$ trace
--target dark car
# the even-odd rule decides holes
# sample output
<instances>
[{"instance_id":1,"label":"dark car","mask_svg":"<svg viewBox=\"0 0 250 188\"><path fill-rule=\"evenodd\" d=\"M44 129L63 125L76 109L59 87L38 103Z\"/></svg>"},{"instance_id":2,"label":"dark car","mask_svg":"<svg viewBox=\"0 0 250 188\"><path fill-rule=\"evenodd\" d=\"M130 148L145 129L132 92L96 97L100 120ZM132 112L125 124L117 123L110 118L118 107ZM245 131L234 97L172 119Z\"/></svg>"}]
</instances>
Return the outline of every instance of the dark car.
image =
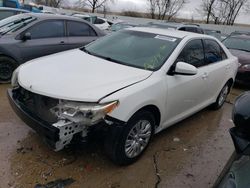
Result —
<instances>
[{"instance_id":1,"label":"dark car","mask_svg":"<svg viewBox=\"0 0 250 188\"><path fill-rule=\"evenodd\" d=\"M230 129L230 134L232 138L234 144L235 150L234 154L230 158L230 159L222 172L219 177L216 184L212 187L221 188L250 188L250 107L249 109L250 103L250 93L249 91L240 95L236 100L233 109L232 117L235 127Z\"/></svg>"},{"instance_id":2,"label":"dark car","mask_svg":"<svg viewBox=\"0 0 250 188\"><path fill-rule=\"evenodd\" d=\"M194 24L185 24L179 23L165 22L167 23L163 22L150 22L145 25L141 25L143 26L157 28L170 29L174 30L178 30L190 32L202 34L204 34L204 30L198 25Z\"/></svg>"},{"instance_id":3,"label":"dark car","mask_svg":"<svg viewBox=\"0 0 250 188\"><path fill-rule=\"evenodd\" d=\"M218 40L222 41L228 37L228 35L224 33L220 33L222 32L218 30L206 29L204 29L205 34L216 37Z\"/></svg>"},{"instance_id":4,"label":"dark car","mask_svg":"<svg viewBox=\"0 0 250 188\"><path fill-rule=\"evenodd\" d=\"M236 81L239 83L243 83L250 84L250 35L233 35L235 36L230 36L223 41L224 45L229 49L234 56L238 57L239 61L239 67L238 72L236 77Z\"/></svg>"},{"instance_id":5,"label":"dark car","mask_svg":"<svg viewBox=\"0 0 250 188\"><path fill-rule=\"evenodd\" d=\"M4 19L8 17L23 13L29 13L29 11L24 10L20 9L10 8L0 7L0 20Z\"/></svg>"},{"instance_id":6,"label":"dark car","mask_svg":"<svg viewBox=\"0 0 250 188\"><path fill-rule=\"evenodd\" d=\"M0 82L9 82L11 78L13 70L19 65L29 60L39 57L63 51L83 46L97 39L97 38L105 35L105 33L93 25L81 19L68 16L52 15L35 13L27 13L10 17L0 21Z\"/></svg>"},{"instance_id":7,"label":"dark car","mask_svg":"<svg viewBox=\"0 0 250 188\"><path fill-rule=\"evenodd\" d=\"M231 33L230 36L243 35L250 35L250 32L246 31L235 31Z\"/></svg>"}]
</instances>

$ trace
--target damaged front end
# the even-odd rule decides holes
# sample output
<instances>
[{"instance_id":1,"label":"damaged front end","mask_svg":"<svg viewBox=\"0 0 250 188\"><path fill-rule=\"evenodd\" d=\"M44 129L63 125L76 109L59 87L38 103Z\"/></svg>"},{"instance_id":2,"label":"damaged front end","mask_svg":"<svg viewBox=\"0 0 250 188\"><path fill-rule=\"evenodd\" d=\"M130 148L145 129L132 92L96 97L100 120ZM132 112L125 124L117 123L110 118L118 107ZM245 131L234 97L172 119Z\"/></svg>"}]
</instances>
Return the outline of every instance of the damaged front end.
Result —
<instances>
[{"instance_id":1,"label":"damaged front end","mask_svg":"<svg viewBox=\"0 0 250 188\"><path fill-rule=\"evenodd\" d=\"M88 134L89 129L94 126L102 122L105 122L105 124L112 124L112 121L105 120L106 115L111 112L119 105L119 101L115 101L108 103L103 104L93 103L76 102L57 99L33 93L21 87L18 87L13 89L9 89L8 92L9 100L12 107L20 118L28 125L36 131L37 133L45 138L45 141L57 151L62 149L72 141L73 137L77 135L82 138L86 138Z\"/></svg>"}]
</instances>

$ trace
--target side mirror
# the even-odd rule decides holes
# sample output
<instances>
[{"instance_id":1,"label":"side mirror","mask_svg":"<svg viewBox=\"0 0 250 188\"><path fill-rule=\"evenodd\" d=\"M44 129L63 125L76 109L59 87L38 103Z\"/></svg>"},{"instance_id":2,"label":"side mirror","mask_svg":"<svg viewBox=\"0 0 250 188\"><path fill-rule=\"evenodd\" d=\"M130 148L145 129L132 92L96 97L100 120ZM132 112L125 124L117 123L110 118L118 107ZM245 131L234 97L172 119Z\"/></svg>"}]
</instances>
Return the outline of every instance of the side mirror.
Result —
<instances>
[{"instance_id":1,"label":"side mirror","mask_svg":"<svg viewBox=\"0 0 250 188\"><path fill-rule=\"evenodd\" d=\"M31 40L31 33L28 32L24 34L22 38L23 41Z\"/></svg>"},{"instance_id":2,"label":"side mirror","mask_svg":"<svg viewBox=\"0 0 250 188\"><path fill-rule=\"evenodd\" d=\"M189 64L184 62L178 62L175 67L174 74L181 75L188 75L186 76L191 75L189 76L193 75L196 75L198 71L197 68L192 65Z\"/></svg>"}]
</instances>

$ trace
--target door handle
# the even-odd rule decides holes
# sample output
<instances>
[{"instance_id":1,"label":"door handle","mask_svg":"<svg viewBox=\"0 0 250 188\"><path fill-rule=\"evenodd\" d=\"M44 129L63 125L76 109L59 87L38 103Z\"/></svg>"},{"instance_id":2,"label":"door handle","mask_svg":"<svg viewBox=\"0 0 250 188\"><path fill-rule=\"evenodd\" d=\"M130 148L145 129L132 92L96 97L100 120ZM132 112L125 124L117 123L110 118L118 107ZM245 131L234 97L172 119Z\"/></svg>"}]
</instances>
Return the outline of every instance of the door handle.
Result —
<instances>
[{"instance_id":1,"label":"door handle","mask_svg":"<svg viewBox=\"0 0 250 188\"><path fill-rule=\"evenodd\" d=\"M65 44L65 41L60 41L61 46L62 45Z\"/></svg>"}]
</instances>

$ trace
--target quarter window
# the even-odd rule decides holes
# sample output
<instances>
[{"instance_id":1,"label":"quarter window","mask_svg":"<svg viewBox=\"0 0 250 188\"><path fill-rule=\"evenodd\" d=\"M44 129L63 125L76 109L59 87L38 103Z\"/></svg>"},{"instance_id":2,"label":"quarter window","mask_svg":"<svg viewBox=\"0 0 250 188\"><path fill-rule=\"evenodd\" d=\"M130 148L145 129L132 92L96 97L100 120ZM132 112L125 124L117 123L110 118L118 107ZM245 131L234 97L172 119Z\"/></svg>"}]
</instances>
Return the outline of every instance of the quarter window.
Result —
<instances>
[{"instance_id":1,"label":"quarter window","mask_svg":"<svg viewBox=\"0 0 250 188\"><path fill-rule=\"evenodd\" d=\"M180 54L177 59L176 62L184 62L192 65L196 67L199 67L204 65L205 64L204 57L204 52L203 47L202 40L197 39L197 40L190 41L185 47Z\"/></svg>"},{"instance_id":2,"label":"quarter window","mask_svg":"<svg viewBox=\"0 0 250 188\"><path fill-rule=\"evenodd\" d=\"M94 30L88 25L84 23L78 22L69 22L67 23L68 31L68 35L72 37L83 36L96 36L96 34Z\"/></svg>"},{"instance_id":3,"label":"quarter window","mask_svg":"<svg viewBox=\"0 0 250 188\"><path fill-rule=\"evenodd\" d=\"M62 21L47 21L49 22L44 22L34 26L27 32L30 32L31 34L31 38L34 39L51 38L64 37L64 22Z\"/></svg>"},{"instance_id":4,"label":"quarter window","mask_svg":"<svg viewBox=\"0 0 250 188\"><path fill-rule=\"evenodd\" d=\"M206 64L208 64L218 62L223 60L227 58L227 57L224 51L221 47L216 41L207 39L205 41L204 39L205 53L205 58Z\"/></svg>"}]
</instances>

